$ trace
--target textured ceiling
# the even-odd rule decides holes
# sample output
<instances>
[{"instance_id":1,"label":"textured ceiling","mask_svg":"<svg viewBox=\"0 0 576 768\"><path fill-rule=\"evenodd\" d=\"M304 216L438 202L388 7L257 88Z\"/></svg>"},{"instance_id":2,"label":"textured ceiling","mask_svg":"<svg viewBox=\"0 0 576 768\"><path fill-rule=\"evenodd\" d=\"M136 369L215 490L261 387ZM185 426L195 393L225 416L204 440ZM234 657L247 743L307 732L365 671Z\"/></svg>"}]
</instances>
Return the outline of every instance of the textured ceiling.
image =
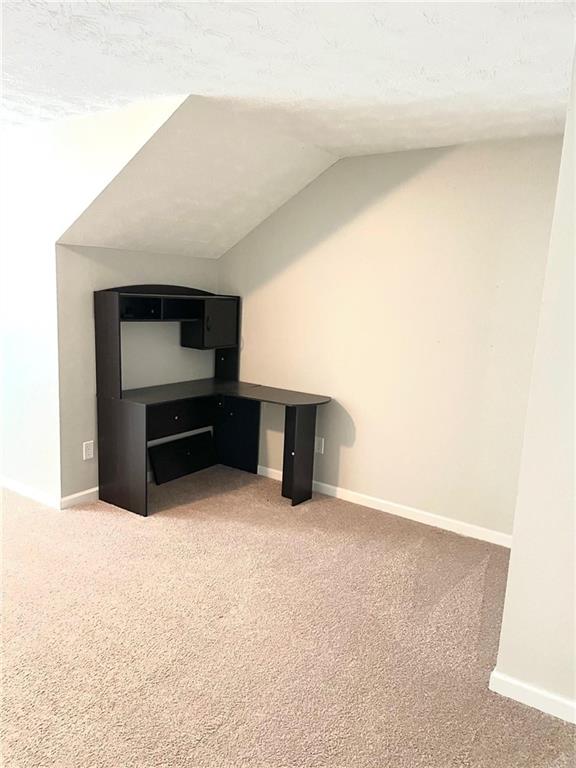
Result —
<instances>
[{"instance_id":1,"label":"textured ceiling","mask_svg":"<svg viewBox=\"0 0 576 768\"><path fill-rule=\"evenodd\" d=\"M303 141L312 141L341 156L516 135L561 132L563 125L574 39L574 5L566 3L255 3L131 2L46 2L42 0L4 1L4 105L9 121L20 122L79 114L114 108L142 98L189 93L242 101L246 108L259 110L264 103L272 120Z\"/></svg>"},{"instance_id":2,"label":"textured ceiling","mask_svg":"<svg viewBox=\"0 0 576 768\"><path fill-rule=\"evenodd\" d=\"M229 104L201 97L189 97L160 128L59 239L62 243L195 256L205 258L219 257L280 206L336 161L337 157L310 144L306 144L269 127L266 113L240 110Z\"/></svg>"}]
</instances>

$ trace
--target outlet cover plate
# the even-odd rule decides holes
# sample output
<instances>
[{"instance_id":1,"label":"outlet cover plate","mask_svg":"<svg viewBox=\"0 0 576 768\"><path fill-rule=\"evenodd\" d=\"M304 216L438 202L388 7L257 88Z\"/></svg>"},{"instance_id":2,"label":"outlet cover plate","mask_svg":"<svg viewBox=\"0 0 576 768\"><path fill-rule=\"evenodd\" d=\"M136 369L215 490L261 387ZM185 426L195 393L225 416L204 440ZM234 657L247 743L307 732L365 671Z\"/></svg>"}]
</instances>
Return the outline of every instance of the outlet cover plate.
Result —
<instances>
[{"instance_id":1,"label":"outlet cover plate","mask_svg":"<svg viewBox=\"0 0 576 768\"><path fill-rule=\"evenodd\" d=\"M83 461L94 459L94 442L92 439L91 441L87 441L83 443Z\"/></svg>"}]
</instances>

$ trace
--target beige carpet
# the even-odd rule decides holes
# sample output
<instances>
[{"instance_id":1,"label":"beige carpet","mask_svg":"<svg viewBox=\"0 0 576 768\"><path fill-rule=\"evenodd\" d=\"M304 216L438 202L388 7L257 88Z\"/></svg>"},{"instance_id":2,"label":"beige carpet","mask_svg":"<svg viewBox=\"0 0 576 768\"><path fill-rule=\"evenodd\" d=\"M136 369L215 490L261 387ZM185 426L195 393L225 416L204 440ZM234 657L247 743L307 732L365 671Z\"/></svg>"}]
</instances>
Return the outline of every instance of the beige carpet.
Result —
<instances>
[{"instance_id":1,"label":"beige carpet","mask_svg":"<svg viewBox=\"0 0 576 768\"><path fill-rule=\"evenodd\" d=\"M197 768L420 767L560 768L573 765L574 728L486 690L495 657L507 563L507 551L326 497L292 508L280 496L278 483L224 468L214 468L154 490L155 514L146 520L103 503L53 512L6 493L4 532L4 765L8 768Z\"/></svg>"}]
</instances>

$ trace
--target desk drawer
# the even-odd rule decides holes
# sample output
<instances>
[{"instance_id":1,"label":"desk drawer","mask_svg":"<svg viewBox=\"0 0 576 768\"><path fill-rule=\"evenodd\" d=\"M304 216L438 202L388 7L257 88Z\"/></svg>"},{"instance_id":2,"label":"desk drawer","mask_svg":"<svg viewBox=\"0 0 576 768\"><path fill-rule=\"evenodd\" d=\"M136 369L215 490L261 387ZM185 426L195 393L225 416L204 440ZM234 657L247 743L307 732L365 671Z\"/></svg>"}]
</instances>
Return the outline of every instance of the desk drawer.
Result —
<instances>
[{"instance_id":1,"label":"desk drawer","mask_svg":"<svg viewBox=\"0 0 576 768\"><path fill-rule=\"evenodd\" d=\"M207 430L193 435L158 444L148 449L151 465L156 483L160 484L211 466L215 463L213 440L212 433Z\"/></svg>"},{"instance_id":2,"label":"desk drawer","mask_svg":"<svg viewBox=\"0 0 576 768\"><path fill-rule=\"evenodd\" d=\"M148 406L147 413L147 439L152 440L208 426L212 426L214 422L216 398L212 397L204 397L185 400L180 400L172 402Z\"/></svg>"}]
</instances>

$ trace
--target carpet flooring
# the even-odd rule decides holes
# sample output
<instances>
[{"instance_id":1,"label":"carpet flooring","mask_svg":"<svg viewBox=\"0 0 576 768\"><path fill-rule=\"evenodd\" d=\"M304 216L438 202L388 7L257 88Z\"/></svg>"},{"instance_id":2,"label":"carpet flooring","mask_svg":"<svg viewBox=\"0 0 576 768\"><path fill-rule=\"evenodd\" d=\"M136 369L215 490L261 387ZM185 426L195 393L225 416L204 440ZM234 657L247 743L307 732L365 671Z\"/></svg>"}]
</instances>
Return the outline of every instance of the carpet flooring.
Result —
<instances>
[{"instance_id":1,"label":"carpet flooring","mask_svg":"<svg viewBox=\"0 0 576 768\"><path fill-rule=\"evenodd\" d=\"M322 496L293 509L280 495L277 482L216 466L152 491L154 514L146 520L101 502L62 511L49 510L7 492L4 498L3 755L5 768L325 768L563 768L574 765L574 727L487 691L489 673L495 661L508 557L507 550Z\"/></svg>"}]
</instances>

